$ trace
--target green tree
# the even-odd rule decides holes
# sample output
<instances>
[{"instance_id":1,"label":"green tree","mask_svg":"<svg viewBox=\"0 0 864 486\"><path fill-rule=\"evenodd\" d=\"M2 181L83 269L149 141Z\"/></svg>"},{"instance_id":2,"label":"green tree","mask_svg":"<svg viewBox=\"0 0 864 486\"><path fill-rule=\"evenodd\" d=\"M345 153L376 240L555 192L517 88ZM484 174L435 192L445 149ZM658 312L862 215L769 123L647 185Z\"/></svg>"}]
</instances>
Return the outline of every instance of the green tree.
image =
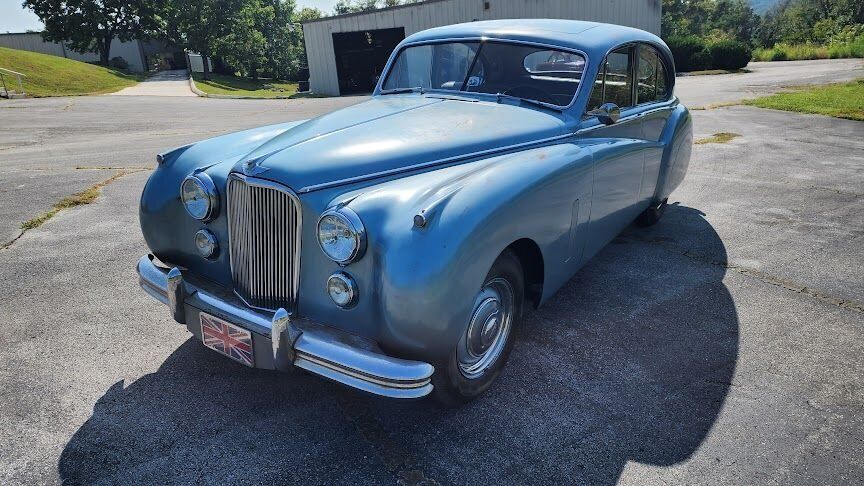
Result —
<instances>
[{"instance_id":1,"label":"green tree","mask_svg":"<svg viewBox=\"0 0 864 486\"><path fill-rule=\"evenodd\" d=\"M711 38L715 40L729 39L751 44L761 21L759 17L745 0L663 0L663 14L661 20L661 33L664 38L683 37L694 35L703 38Z\"/></svg>"},{"instance_id":2,"label":"green tree","mask_svg":"<svg viewBox=\"0 0 864 486\"><path fill-rule=\"evenodd\" d=\"M770 47L780 42L794 44L811 42L816 43L828 43L845 33L854 35L864 29L864 3L860 0L784 0L768 11L765 15L757 36L760 44L765 47Z\"/></svg>"},{"instance_id":3,"label":"green tree","mask_svg":"<svg viewBox=\"0 0 864 486\"><path fill-rule=\"evenodd\" d=\"M212 48L212 52L233 68L239 71L241 75L257 79L260 71L268 62L273 60L274 53L270 46L278 34L274 32L274 5L266 5L258 0L246 0L231 17L231 27L225 35L215 39ZM270 38L265 34L270 34Z\"/></svg>"},{"instance_id":4,"label":"green tree","mask_svg":"<svg viewBox=\"0 0 864 486\"><path fill-rule=\"evenodd\" d=\"M115 38L123 41L128 41L137 38L147 37L161 26L158 14L164 6L163 0L25 0L22 5L34 11L46 27L41 36L48 41L63 42L72 50L83 53L96 51L99 55L101 64L108 66L112 42Z\"/></svg>"},{"instance_id":5,"label":"green tree","mask_svg":"<svg viewBox=\"0 0 864 486\"><path fill-rule=\"evenodd\" d=\"M230 35L235 27L235 20L243 5L243 0L172 0L163 13L164 17L163 33L167 39L175 45L200 54L205 60L215 55L217 50L220 46L221 39ZM204 62L203 79L209 79L209 62Z\"/></svg>"},{"instance_id":6,"label":"green tree","mask_svg":"<svg viewBox=\"0 0 864 486\"><path fill-rule=\"evenodd\" d=\"M418 2L422 0L339 0L334 8L334 13L337 15L352 13L372 11L380 8L391 7L406 4Z\"/></svg>"}]
</instances>

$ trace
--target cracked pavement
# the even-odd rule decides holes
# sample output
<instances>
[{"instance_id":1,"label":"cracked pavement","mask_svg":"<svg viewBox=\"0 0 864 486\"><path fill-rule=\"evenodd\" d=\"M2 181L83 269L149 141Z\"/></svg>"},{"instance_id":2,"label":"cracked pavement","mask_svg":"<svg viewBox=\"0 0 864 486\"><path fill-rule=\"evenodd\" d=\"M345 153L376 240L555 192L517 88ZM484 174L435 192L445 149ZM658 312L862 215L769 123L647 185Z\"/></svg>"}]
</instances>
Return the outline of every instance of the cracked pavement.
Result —
<instances>
[{"instance_id":1,"label":"cracked pavement","mask_svg":"<svg viewBox=\"0 0 864 486\"><path fill-rule=\"evenodd\" d=\"M689 172L661 223L649 229L629 228L588 264L546 306L527 315L506 371L486 396L460 410L443 410L430 401L399 402L362 395L303 373L283 374L246 368L209 351L169 318L166 309L139 290L133 265L147 251L138 227L137 204L148 171L131 173L107 185L95 203L62 211L0 252L0 341L0 413L6 425L0 436L0 483L137 484L190 483L267 483L484 484L489 483L690 484L858 483L864 481L864 284L864 123L739 106L693 112L696 138L724 131L742 135L726 143L695 146ZM108 178L121 168L152 166L155 152L219 133L323 113L363 99L347 98L282 101L92 97L0 102L0 169L0 243L16 237L20 223L48 210L57 200ZM679 77L680 94L695 103L726 97L728 77L752 74L701 77L696 84ZM797 82L801 64L779 63L789 80L773 81L775 88ZM863 75L858 64L835 62L838 78Z\"/></svg>"}]
</instances>

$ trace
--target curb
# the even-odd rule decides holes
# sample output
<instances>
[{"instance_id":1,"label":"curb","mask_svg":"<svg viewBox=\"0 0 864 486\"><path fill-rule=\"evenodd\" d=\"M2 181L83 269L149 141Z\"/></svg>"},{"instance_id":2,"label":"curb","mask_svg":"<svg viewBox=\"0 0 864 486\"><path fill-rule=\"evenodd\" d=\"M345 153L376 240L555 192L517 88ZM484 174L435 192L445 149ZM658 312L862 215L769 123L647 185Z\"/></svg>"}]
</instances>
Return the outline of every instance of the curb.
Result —
<instances>
[{"instance_id":1,"label":"curb","mask_svg":"<svg viewBox=\"0 0 864 486\"><path fill-rule=\"evenodd\" d=\"M189 81L190 89L199 97L222 99L248 99L252 100L283 99L293 99L293 95L285 96L278 96L265 98L257 97L235 95L215 94L210 94L198 89L190 72Z\"/></svg>"}]
</instances>

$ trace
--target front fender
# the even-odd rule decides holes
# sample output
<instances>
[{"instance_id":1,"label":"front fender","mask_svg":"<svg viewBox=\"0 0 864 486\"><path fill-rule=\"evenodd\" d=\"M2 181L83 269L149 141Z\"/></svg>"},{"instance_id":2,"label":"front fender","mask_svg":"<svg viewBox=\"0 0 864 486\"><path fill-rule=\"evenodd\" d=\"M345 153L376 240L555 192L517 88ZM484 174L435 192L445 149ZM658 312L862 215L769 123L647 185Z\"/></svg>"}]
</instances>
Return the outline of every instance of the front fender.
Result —
<instances>
[{"instance_id":1,"label":"front fender","mask_svg":"<svg viewBox=\"0 0 864 486\"><path fill-rule=\"evenodd\" d=\"M367 230L368 254L360 261L347 267L346 271L357 274L362 296L366 285L367 304L358 306L359 311L377 322L377 339L383 347L397 354L421 357L434 361L447 356L467 326L473 301L494 261L507 246L526 237L537 244L547 262L545 285L556 289L578 262L569 256L574 200L590 201L592 159L591 151L572 143L561 143L441 169L387 182L336 198L333 203L347 203L362 219ZM421 227L415 225L413 217L422 213L426 223Z\"/></svg>"},{"instance_id":2,"label":"front fender","mask_svg":"<svg viewBox=\"0 0 864 486\"><path fill-rule=\"evenodd\" d=\"M206 261L198 257L193 241L193 235L204 226L216 235L218 241L227 241L227 227L225 190L227 177L234 164L253 149L303 121L268 126L227 134L170 150L159 155L159 164L148 179L141 195L139 210L139 220L144 238L152 253L164 261L191 269L198 274L224 284L230 283L230 276L227 252L222 252L216 260ZM202 223L191 218L186 212L180 200L180 186L184 178L197 170L204 170L213 180L219 192L221 210L213 221Z\"/></svg>"}]
</instances>

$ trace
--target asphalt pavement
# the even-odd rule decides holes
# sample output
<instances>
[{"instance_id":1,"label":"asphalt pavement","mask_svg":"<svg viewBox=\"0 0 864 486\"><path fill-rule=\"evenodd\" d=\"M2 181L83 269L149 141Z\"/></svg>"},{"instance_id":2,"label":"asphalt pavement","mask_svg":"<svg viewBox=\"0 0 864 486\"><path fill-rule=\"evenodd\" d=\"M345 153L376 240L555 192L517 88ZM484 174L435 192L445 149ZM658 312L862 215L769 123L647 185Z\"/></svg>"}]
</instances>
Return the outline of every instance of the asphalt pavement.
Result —
<instances>
[{"instance_id":1,"label":"asphalt pavement","mask_svg":"<svg viewBox=\"0 0 864 486\"><path fill-rule=\"evenodd\" d=\"M864 123L739 106L693 111L696 138L723 131L742 135L727 143L695 145L690 170L662 221L652 228L629 228L580 271L546 306L527 315L506 371L486 396L459 410L441 409L429 400L402 402L366 396L302 373L285 374L244 368L206 349L138 287L133 264L146 250L137 222L138 197L157 151L228 131L317 115L364 99L342 98L274 101L102 96L0 102L0 281L4 289L0 301L0 415L6 424L0 435L0 484L308 483L443 484L459 483L692 484L861 483L864 479L864 291ZM862 77L861 60L757 65L751 73L678 79L678 94L687 104L704 106L792 85ZM131 172L107 185L95 203L62 211L40 227L20 234L20 224L48 209L60 199L122 171Z\"/></svg>"}]
</instances>

